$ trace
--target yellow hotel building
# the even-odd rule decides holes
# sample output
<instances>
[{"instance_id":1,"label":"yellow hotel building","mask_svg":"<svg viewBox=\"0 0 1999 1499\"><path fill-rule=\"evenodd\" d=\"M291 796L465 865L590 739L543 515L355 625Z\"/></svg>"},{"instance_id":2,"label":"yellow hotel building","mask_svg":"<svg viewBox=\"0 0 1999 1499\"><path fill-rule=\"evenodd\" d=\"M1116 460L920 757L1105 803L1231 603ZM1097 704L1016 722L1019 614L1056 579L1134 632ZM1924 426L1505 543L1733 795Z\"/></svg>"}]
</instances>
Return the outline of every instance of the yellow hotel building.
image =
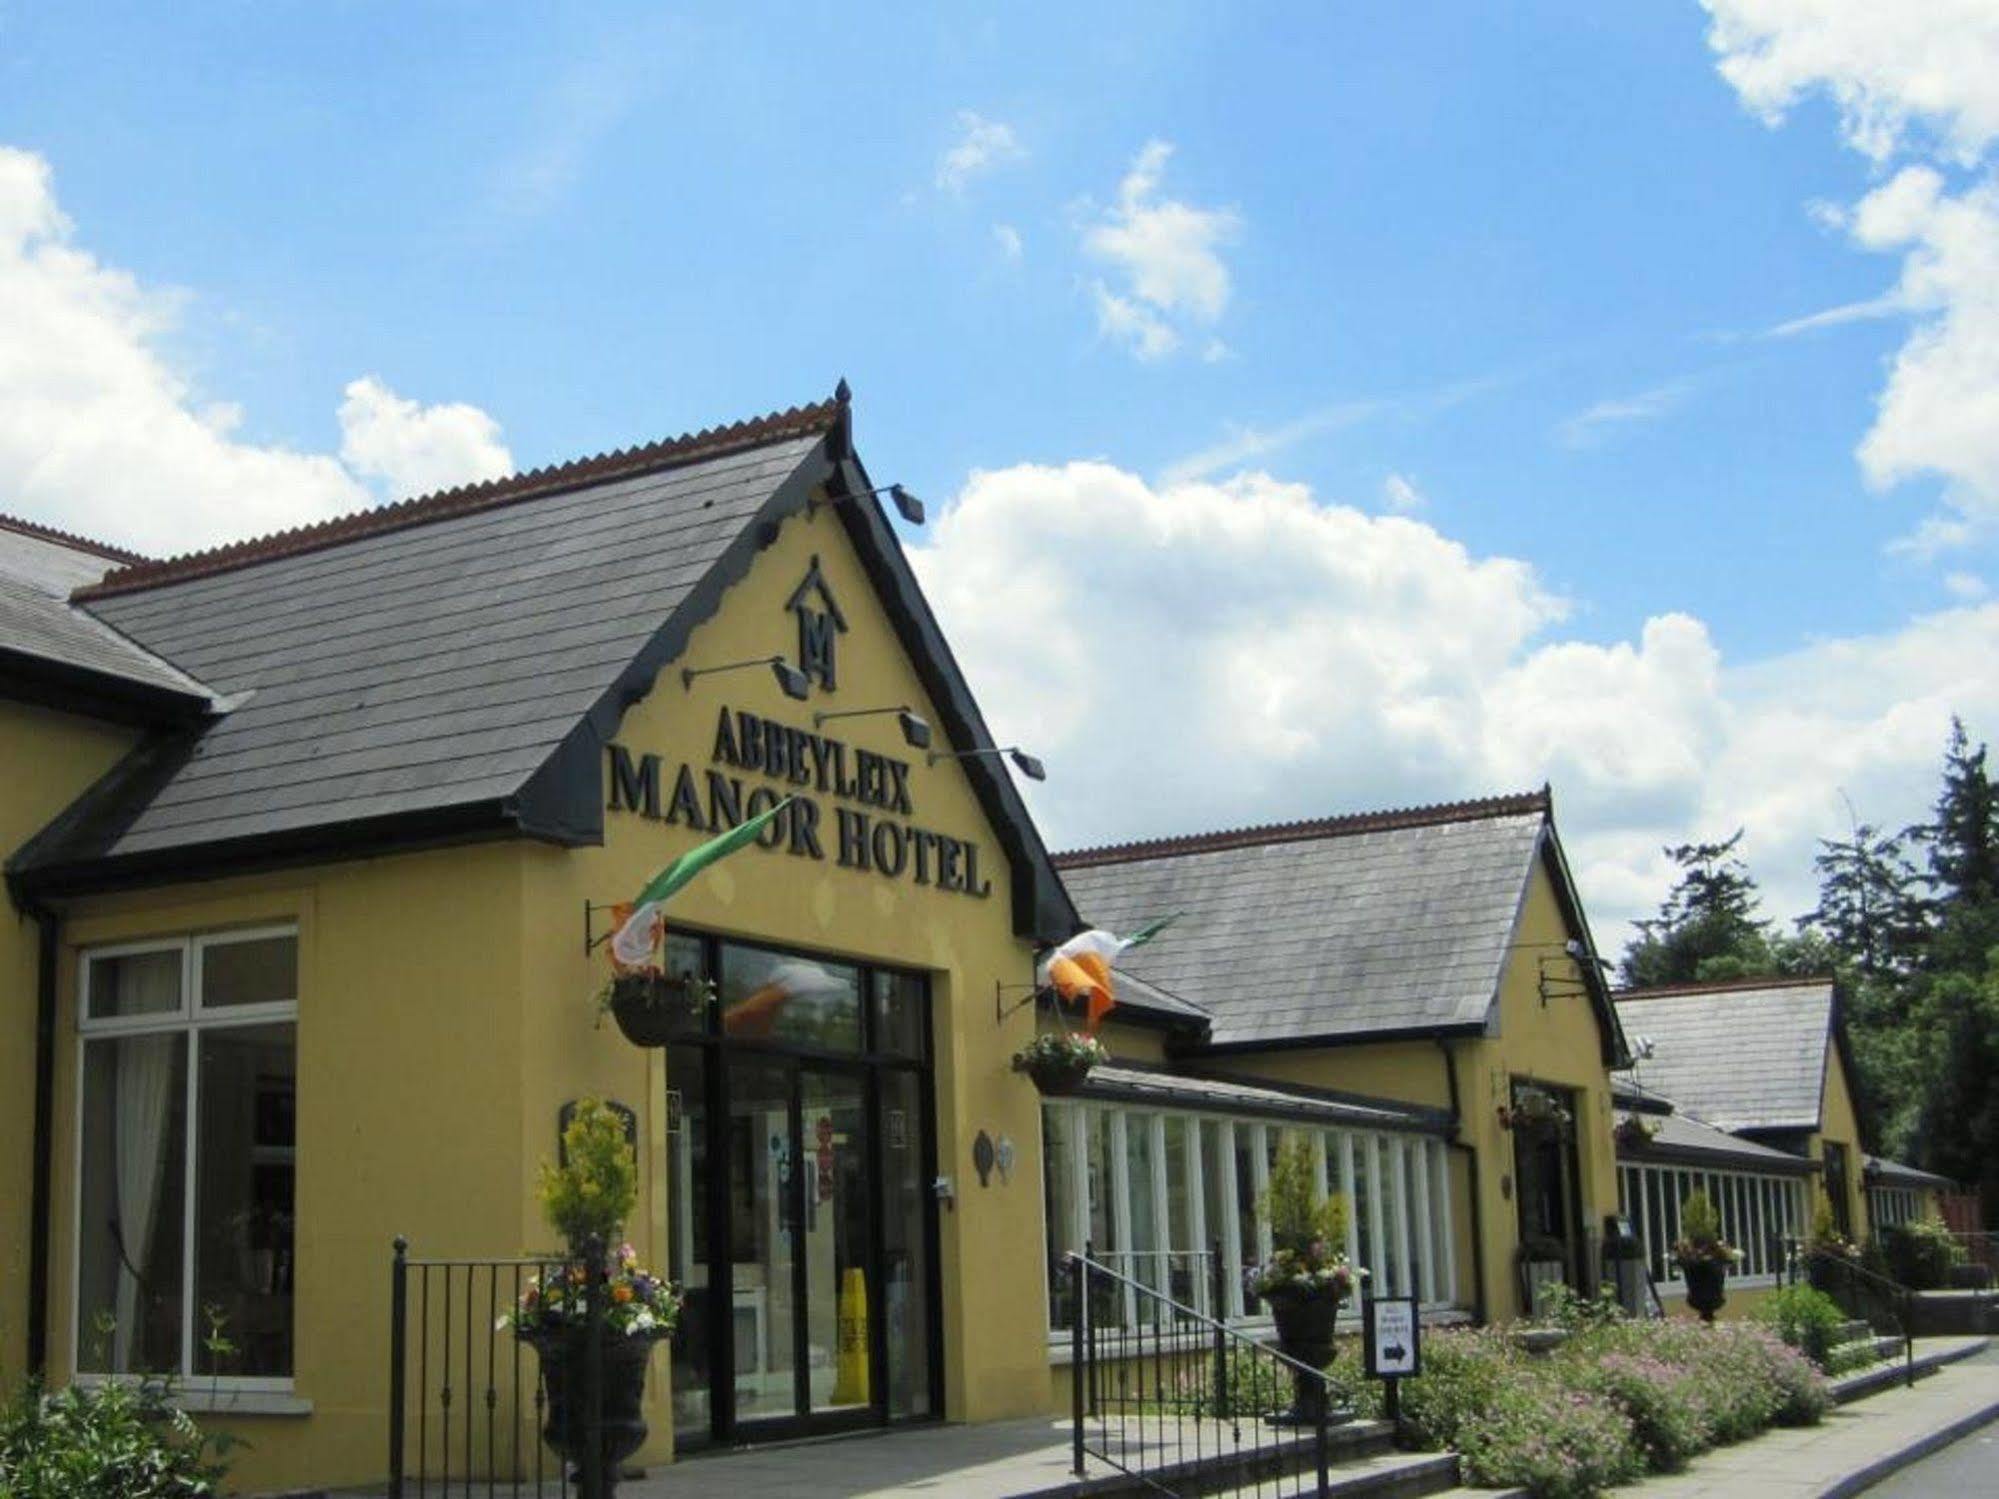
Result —
<instances>
[{"instance_id":1,"label":"yellow hotel building","mask_svg":"<svg viewBox=\"0 0 1999 1499\"><path fill-rule=\"evenodd\" d=\"M1826 1174L1863 1210L1851 1088L1830 1071L1820 1113L1767 1140L1673 1107L1664 1039L1634 1077L1629 1034L1662 998L1619 1000L1607 989L1545 792L1050 855L1011 778L1040 767L993 742L857 453L845 390L828 402L173 560L152 561L20 522L0 522L0 831L12 904L0 951L0 1383L170 1372L188 1408L249 1438L236 1478L248 1490L378 1483L386 1472L391 1242L422 1258L488 1260L552 1250L532 1190L566 1104L597 1095L631 1110L643 1183L633 1243L687 1289L684 1324L653 1364L644 1459L849 1428L1052 1413L1065 1398L1061 1254L1086 1244L1153 1283L1259 1327L1240 1274L1268 1248L1253 1208L1280 1140L1304 1137L1328 1186L1350 1195L1352 1256L1435 1320L1512 1320L1551 1282L1592 1286L1629 1242L1658 1259L1660 1169L1727 1176L1741 1234L1794 1229L1808 1183ZM674 854L788 794L798 798L767 836L674 899L668 959L703 998L665 1046L636 1047L595 1012L609 912ZM1044 1100L1009 1060L1053 1015L1033 997L1036 954L1088 924L1123 930L1171 910L1186 914L1124 967L1104 1065L1074 1097ZM1616 1121L1638 1110L1671 1125L1627 1151ZM754 1010L784 972L791 1002Z\"/></svg>"}]
</instances>

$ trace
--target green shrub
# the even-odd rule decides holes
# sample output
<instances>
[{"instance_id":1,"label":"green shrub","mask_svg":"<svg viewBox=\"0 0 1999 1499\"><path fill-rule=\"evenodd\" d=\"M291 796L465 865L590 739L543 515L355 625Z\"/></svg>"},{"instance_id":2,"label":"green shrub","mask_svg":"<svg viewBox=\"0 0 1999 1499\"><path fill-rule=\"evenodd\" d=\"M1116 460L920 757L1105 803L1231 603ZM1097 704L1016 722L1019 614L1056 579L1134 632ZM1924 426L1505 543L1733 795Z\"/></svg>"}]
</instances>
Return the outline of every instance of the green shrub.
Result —
<instances>
[{"instance_id":1,"label":"green shrub","mask_svg":"<svg viewBox=\"0 0 1999 1499\"><path fill-rule=\"evenodd\" d=\"M1563 1328L1573 1333L1615 1324L1626 1317L1614 1287L1603 1286L1595 1296L1585 1295L1562 1283L1548 1285L1541 1293L1541 1321Z\"/></svg>"},{"instance_id":2,"label":"green shrub","mask_svg":"<svg viewBox=\"0 0 1999 1499\"><path fill-rule=\"evenodd\" d=\"M192 1420L171 1404L169 1387L161 1380L117 1381L69 1386L47 1393L35 1382L26 1383L0 1406L0 1494L10 1499L188 1499L218 1494L227 1470L220 1438L203 1434Z\"/></svg>"},{"instance_id":3,"label":"green shrub","mask_svg":"<svg viewBox=\"0 0 1999 1499\"><path fill-rule=\"evenodd\" d=\"M1786 1287L1774 1293L1755 1314L1757 1319L1773 1329L1785 1344L1800 1351L1821 1369L1826 1368L1841 1326L1848 1319L1832 1297L1807 1285L1799 1284Z\"/></svg>"},{"instance_id":4,"label":"green shrub","mask_svg":"<svg viewBox=\"0 0 1999 1499\"><path fill-rule=\"evenodd\" d=\"M1871 1341L1850 1343L1832 1349L1820 1367L1828 1377L1839 1377L1871 1366L1879 1361L1879 1355Z\"/></svg>"},{"instance_id":5,"label":"green shrub","mask_svg":"<svg viewBox=\"0 0 1999 1499\"><path fill-rule=\"evenodd\" d=\"M538 1194L545 1219L565 1240L572 1254L580 1253L586 1240L594 1237L615 1248L619 1231L637 1202L637 1172L635 1156L620 1115L594 1098L579 1101L563 1134L564 1161L559 1165L542 1162Z\"/></svg>"},{"instance_id":6,"label":"green shrub","mask_svg":"<svg viewBox=\"0 0 1999 1499\"><path fill-rule=\"evenodd\" d=\"M1461 1435L1501 1398L1503 1390L1525 1377L1523 1362L1502 1331L1495 1329L1447 1329L1424 1333L1422 1375L1402 1383L1401 1408L1412 1435L1419 1445L1433 1449L1460 1448Z\"/></svg>"},{"instance_id":7,"label":"green shrub","mask_svg":"<svg viewBox=\"0 0 1999 1499\"><path fill-rule=\"evenodd\" d=\"M1943 1289L1950 1285L1952 1267L1965 1261L1964 1249L1942 1219L1930 1217L1886 1229L1882 1237L1890 1274L1904 1285L1917 1290Z\"/></svg>"}]
</instances>

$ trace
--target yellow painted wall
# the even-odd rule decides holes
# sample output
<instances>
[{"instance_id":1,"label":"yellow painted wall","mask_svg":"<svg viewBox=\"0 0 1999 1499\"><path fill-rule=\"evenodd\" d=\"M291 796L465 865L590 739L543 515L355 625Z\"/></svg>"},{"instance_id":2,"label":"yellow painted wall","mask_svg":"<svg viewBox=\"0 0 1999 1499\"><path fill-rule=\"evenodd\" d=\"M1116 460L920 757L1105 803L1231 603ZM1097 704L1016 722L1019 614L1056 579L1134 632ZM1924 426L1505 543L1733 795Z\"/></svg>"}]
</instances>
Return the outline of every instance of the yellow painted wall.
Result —
<instances>
[{"instance_id":1,"label":"yellow painted wall","mask_svg":"<svg viewBox=\"0 0 1999 1499\"><path fill-rule=\"evenodd\" d=\"M536 1165L553 1153L560 1105L592 1092L623 1100L641 1113L643 1199L628 1234L651 1265L665 1261L664 1062L593 1022L606 957L582 952L583 903L618 900L703 835L621 811L607 814L604 846L570 851L526 842L470 846L76 901L67 910L57 1105L54 1369L73 1369L77 950L89 945L287 920L300 929L295 1386L311 1415L206 1417L252 1442L237 1455L236 1481L248 1489L372 1482L384 1473L390 1240L407 1234L415 1256L495 1258L555 1248L533 1201ZM686 927L925 971L932 976L940 1170L956 1179L957 1203L940 1215L947 1411L955 1419L991 1419L1045 1409L1049 1378L1042 1320L1018 1315L1022 1276L1041 1267L1039 1096L1007 1063L1035 1029L1031 1008L996 1021L993 986L1031 979L1031 945L1013 935L1009 871L960 765L928 766L902 743L893 717L827 726L846 742L909 761L915 824L979 843L985 899L772 850L747 849L675 898L671 920ZM701 679L687 692L671 669L627 715L616 738L634 751L706 768L722 704L810 730L812 710L908 704L937 723L834 517L795 517L691 640L685 660L711 663L792 650L796 626L783 603L815 554L851 626L839 642L839 693L804 705L784 699L762 671ZM978 1130L1015 1141L1020 1166L982 1189L969 1156ZM672 1443L666 1355L654 1356L648 1460L664 1458ZM1156 1034L1135 1031L1122 1047L1157 1054Z\"/></svg>"},{"instance_id":2,"label":"yellow painted wall","mask_svg":"<svg viewBox=\"0 0 1999 1499\"><path fill-rule=\"evenodd\" d=\"M985 900L842 867L821 861L753 848L716 867L673 901L669 923L927 971L932 979L939 1169L956 1183L956 1203L940 1213L947 1408L952 1419L992 1419L1044 1409L1047 1387L1045 1325L1020 1306L1039 1307L1042 1257L1039 1098L1030 1081L1010 1070L1010 1055L1035 1034L1031 1005L996 1020L995 984L1004 982L1016 1001L1032 979L1032 946L1013 935L1008 869L960 765L928 765L903 743L893 716L836 721L823 732L913 763L910 777L916 824L976 841L992 892ZM669 775L679 761L706 767L723 705L810 729L815 705L831 710L908 704L936 726L939 720L878 607L838 521L825 510L789 521L713 619L696 630L684 655L688 664L719 663L794 649L797 629L783 604L816 555L851 628L838 642L838 692L803 704L784 699L767 672L749 671L698 679L688 691L670 670L626 717L616 738L635 752L660 752ZM592 1030L587 999L603 977L603 957L585 959L579 947L582 902L620 899L698 836L623 812L609 815L602 849L531 849L526 854L527 918L520 935L526 1051L524 1163L552 1137L554 1110L584 1079L638 1105L648 1092L638 1055L609 1028ZM979 1130L1014 1141L1018 1163L1010 1178L981 1187L970 1156ZM1113 1045L1135 1055L1143 1031L1128 1040L1121 1033ZM664 1223L663 1209L647 1204L648 1225ZM656 1190L663 1173L649 1161L646 1180Z\"/></svg>"},{"instance_id":3,"label":"yellow painted wall","mask_svg":"<svg viewBox=\"0 0 1999 1499\"><path fill-rule=\"evenodd\" d=\"M9 903L0 919L0 1034L8 1039L0 1048L0 1194L0 1284L11 1289L0 1300L0 1391L10 1388L25 1370L27 1333L25 1307L29 1260L39 931L33 920ZM0 858L18 848L120 759L138 737L133 730L0 699Z\"/></svg>"},{"instance_id":4,"label":"yellow painted wall","mask_svg":"<svg viewBox=\"0 0 1999 1499\"><path fill-rule=\"evenodd\" d=\"M1830 1140L1847 1146L1847 1209L1856 1239L1865 1238L1868 1234L1861 1135L1852 1092L1836 1046L1828 1039L1820 1131L1811 1139L1809 1151L1812 1158L1824 1161L1824 1142Z\"/></svg>"}]
</instances>

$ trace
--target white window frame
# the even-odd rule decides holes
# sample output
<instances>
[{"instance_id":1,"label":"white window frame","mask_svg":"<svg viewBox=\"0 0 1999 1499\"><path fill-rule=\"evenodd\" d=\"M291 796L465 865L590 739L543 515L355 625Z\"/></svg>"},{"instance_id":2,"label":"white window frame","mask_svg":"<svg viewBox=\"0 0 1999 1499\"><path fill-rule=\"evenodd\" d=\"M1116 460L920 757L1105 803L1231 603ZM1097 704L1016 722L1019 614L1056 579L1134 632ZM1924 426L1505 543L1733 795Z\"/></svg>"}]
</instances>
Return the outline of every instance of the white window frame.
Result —
<instances>
[{"instance_id":1,"label":"white window frame","mask_svg":"<svg viewBox=\"0 0 1999 1499\"><path fill-rule=\"evenodd\" d=\"M1444 1142L1424 1135L1093 1099L1048 1099L1043 1102L1043 1142L1051 1138L1046 1119L1061 1113L1071 1156L1067 1201L1054 1206L1055 1218L1085 1232L1093 1220L1087 1154L1095 1115L1102 1115L1110 1161L1104 1185L1112 1194L1105 1217L1124 1250L1133 1243L1127 1133L1141 1119L1148 1134L1154 1246L1165 1254L1210 1252L1220 1242L1225 1320L1260 1327L1270 1323L1267 1311L1249 1317L1244 1310L1243 1269L1269 1253L1268 1225L1258 1221L1255 1244L1243 1245L1239 1210L1238 1145L1248 1152L1254 1197L1267 1190L1269 1143L1274 1136L1299 1135L1309 1142L1321 1188L1328 1187L1335 1160L1349 1210L1345 1247L1350 1261L1359 1264L1360 1228L1354 1174L1357 1157L1367 1163L1369 1241L1395 1260L1395 1274L1375 1265L1367 1290L1417 1295L1426 1309L1441 1310L1457 1306L1458 1282L1448 1150ZM1169 1130L1181 1129L1189 1180L1184 1184L1190 1246L1173 1242L1166 1137ZM1397 1170L1396 1211L1388 1214L1379 1183L1388 1168ZM1223 1222L1208 1222L1208 1172L1213 1171ZM1053 1247L1055 1237L1043 1191L1043 1243ZM1064 1346L1069 1329L1050 1327L1050 1344ZM1207 1279L1204 1275L1194 1305L1206 1310ZM1116 1264L1121 1250L1099 1246L1108 1262ZM1126 1292L1125 1321L1133 1321L1132 1293ZM1206 1148L1209 1125L1214 1126L1212 1158ZM1058 1255L1044 1254L1053 1275Z\"/></svg>"},{"instance_id":2,"label":"white window frame","mask_svg":"<svg viewBox=\"0 0 1999 1499\"><path fill-rule=\"evenodd\" d=\"M1795 1176L1728 1168L1705 1168L1623 1161L1618 1164L1620 1210L1643 1246L1645 1262L1662 1294L1682 1294L1685 1282L1672 1258L1672 1242L1678 1232L1678 1205L1696 1190L1705 1190L1738 1236L1729 1240L1745 1252L1742 1262L1728 1272L1731 1283L1743 1289L1777 1285L1783 1277L1782 1255L1770 1241L1773 1234L1779 1239L1803 1233L1803 1181Z\"/></svg>"},{"instance_id":3,"label":"white window frame","mask_svg":"<svg viewBox=\"0 0 1999 1499\"><path fill-rule=\"evenodd\" d=\"M194 1357L201 1319L196 1299L196 1211L198 1204L199 1039L208 1032L298 1021L297 992L289 1000L207 1008L198 994L201 955L211 948L300 935L297 925L290 922L94 946L80 951L76 974L76 1026L70 1275L71 1295L71 1375L76 1382L87 1384L142 1376L81 1369L84 1346L82 1307L83 1196L86 1065L90 1042L129 1036L172 1035L182 1039L185 1050L184 1138L183 1143L180 1361L171 1376L177 1389L190 1398L208 1394L290 1394L296 1386L296 1298L294 1302L294 1370L286 1376L195 1374ZM163 952L180 953L180 1003L176 1010L129 1016L92 1017L89 1012L90 981L94 965L111 959Z\"/></svg>"}]
</instances>

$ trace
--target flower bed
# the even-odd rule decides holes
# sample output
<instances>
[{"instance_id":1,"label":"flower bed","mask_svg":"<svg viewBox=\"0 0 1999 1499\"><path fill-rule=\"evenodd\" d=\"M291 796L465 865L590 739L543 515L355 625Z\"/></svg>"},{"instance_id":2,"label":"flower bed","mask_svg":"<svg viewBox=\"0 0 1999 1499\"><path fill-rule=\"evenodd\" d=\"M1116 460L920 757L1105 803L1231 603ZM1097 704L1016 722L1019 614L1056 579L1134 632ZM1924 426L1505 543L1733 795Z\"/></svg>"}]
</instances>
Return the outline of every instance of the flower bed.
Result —
<instances>
[{"instance_id":1,"label":"flower bed","mask_svg":"<svg viewBox=\"0 0 1999 1499\"><path fill-rule=\"evenodd\" d=\"M1403 1407L1415 1438L1425 1447L1457 1450L1466 1482L1483 1487L1520 1487L1543 1499L1579 1499L1652 1472L1671 1472L1708 1447L1748 1438L1774 1425L1815 1424L1831 1404L1824 1379L1807 1359L1763 1326L1662 1321L1622 1321L1578 1328L1560 1349L1541 1358L1522 1355L1506 1329L1440 1330L1426 1335L1423 1376L1404 1384Z\"/></svg>"}]
</instances>

